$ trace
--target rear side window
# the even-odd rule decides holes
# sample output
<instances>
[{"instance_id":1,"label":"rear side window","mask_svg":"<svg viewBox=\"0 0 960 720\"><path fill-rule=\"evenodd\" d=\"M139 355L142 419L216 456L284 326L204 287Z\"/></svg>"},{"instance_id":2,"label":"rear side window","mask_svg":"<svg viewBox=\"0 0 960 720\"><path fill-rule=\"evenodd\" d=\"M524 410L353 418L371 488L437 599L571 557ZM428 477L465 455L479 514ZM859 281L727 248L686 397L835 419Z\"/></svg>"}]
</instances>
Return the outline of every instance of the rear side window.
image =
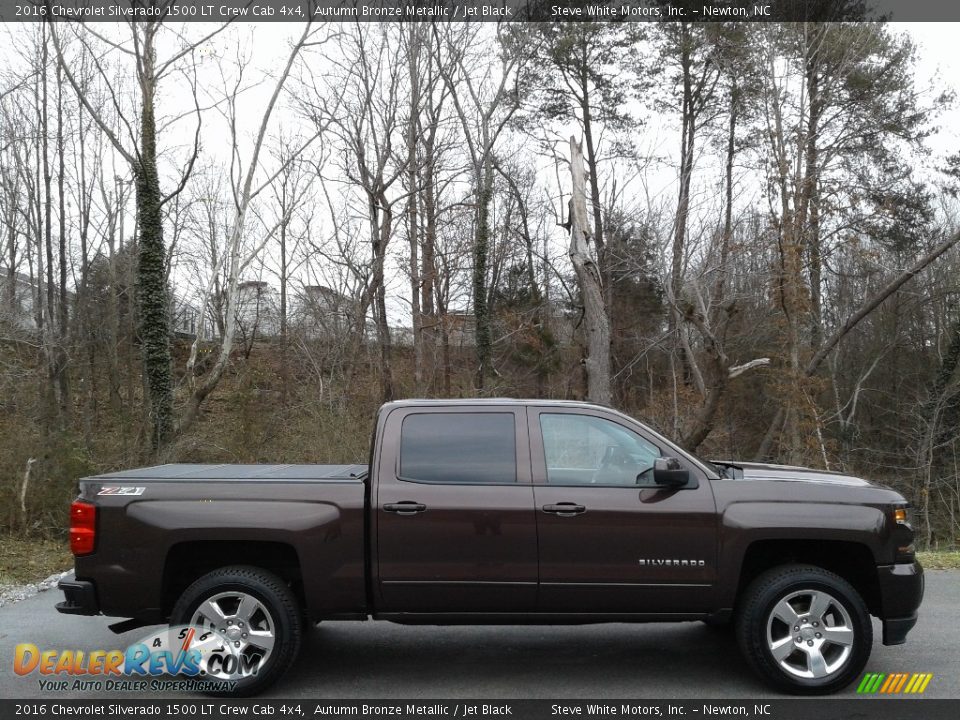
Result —
<instances>
[{"instance_id":1,"label":"rear side window","mask_svg":"<svg viewBox=\"0 0 960 720\"><path fill-rule=\"evenodd\" d=\"M432 413L407 415L402 422L399 477L404 480L434 483L465 484L516 483L516 435L514 415L510 413Z\"/></svg>"}]
</instances>

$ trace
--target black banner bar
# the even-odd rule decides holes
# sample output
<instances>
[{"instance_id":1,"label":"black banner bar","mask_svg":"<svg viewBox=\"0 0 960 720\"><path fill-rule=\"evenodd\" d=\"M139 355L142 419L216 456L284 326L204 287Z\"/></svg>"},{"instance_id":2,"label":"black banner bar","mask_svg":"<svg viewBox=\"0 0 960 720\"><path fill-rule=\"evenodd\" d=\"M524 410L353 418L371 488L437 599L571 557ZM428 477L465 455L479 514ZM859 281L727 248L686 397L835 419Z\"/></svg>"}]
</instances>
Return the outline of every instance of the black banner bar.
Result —
<instances>
[{"instance_id":1,"label":"black banner bar","mask_svg":"<svg viewBox=\"0 0 960 720\"><path fill-rule=\"evenodd\" d=\"M743 0L601 0L594 2L583 0L0 0L0 22L80 21L89 22L127 22L131 20L156 20L182 22L299 22L311 19L316 21L389 22L468 21L472 22L549 21L582 22L730 22L841 21L850 9L866 8L868 18L904 22L960 21L960 4L951 0Z\"/></svg>"},{"instance_id":2,"label":"black banner bar","mask_svg":"<svg viewBox=\"0 0 960 720\"><path fill-rule=\"evenodd\" d=\"M397 718L401 720L449 719L518 720L579 720L583 718L669 718L676 720L707 718L753 718L757 720L830 720L853 719L886 720L954 720L960 716L960 699L925 699L900 696L866 696L848 699L813 698L737 700L722 699L700 700L675 699L575 700L399 700L259 699L234 700L205 697L177 700L0 700L0 718L105 718L132 717L165 720L217 720L249 717L264 720L352 718Z\"/></svg>"}]
</instances>

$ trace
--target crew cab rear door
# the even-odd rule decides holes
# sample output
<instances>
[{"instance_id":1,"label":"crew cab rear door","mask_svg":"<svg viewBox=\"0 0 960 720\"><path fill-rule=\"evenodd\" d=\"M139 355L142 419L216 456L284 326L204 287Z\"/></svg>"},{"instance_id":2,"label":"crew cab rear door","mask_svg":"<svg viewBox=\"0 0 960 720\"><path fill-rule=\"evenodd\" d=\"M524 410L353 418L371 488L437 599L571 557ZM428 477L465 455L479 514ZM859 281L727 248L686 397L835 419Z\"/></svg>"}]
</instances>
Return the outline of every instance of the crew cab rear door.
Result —
<instances>
[{"instance_id":1,"label":"crew cab rear door","mask_svg":"<svg viewBox=\"0 0 960 720\"><path fill-rule=\"evenodd\" d=\"M391 411L383 425L374 510L376 549L375 588L379 591L378 610L382 613L456 613L525 612L534 610L537 586L537 542L525 407L516 405L445 406L402 406Z\"/></svg>"},{"instance_id":2,"label":"crew cab rear door","mask_svg":"<svg viewBox=\"0 0 960 720\"><path fill-rule=\"evenodd\" d=\"M708 608L716 576L716 519L714 498L707 477L688 459L680 458L690 472L691 484L683 488L651 487L654 459L678 454L641 425L610 411L569 407L529 407L531 453L539 542L540 590L538 605L539 612L582 613L693 613Z\"/></svg>"}]
</instances>

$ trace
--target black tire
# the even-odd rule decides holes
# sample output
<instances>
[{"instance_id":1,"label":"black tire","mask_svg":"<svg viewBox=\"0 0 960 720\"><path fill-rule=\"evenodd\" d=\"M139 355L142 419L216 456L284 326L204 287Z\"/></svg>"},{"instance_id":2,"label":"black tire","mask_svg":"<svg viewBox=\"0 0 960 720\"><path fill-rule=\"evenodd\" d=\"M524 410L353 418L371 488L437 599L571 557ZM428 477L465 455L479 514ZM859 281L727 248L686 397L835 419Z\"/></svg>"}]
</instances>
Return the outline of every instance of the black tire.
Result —
<instances>
[{"instance_id":1,"label":"black tire","mask_svg":"<svg viewBox=\"0 0 960 720\"><path fill-rule=\"evenodd\" d=\"M736 633L739 646L749 665L762 679L779 690L796 695L826 695L842 689L859 677L870 656L873 640L872 622L864 601L852 585L839 576L820 567L805 565L787 565L774 568L762 574L751 583L740 598L736 621ZM790 627L783 617L797 617L796 625ZM774 644L782 654L780 661L774 657ZM789 598L789 608L779 604ZM800 677L807 672L811 677ZM827 673L819 677L814 673Z\"/></svg>"},{"instance_id":2,"label":"black tire","mask_svg":"<svg viewBox=\"0 0 960 720\"><path fill-rule=\"evenodd\" d=\"M231 692L213 692L208 694L242 697L258 694L276 682L291 665L299 652L303 630L303 615L296 598L284 581L273 573L253 566L232 566L219 569L202 576L187 588L179 598L171 614L171 625L190 625L194 615L202 603L219 595L236 591L253 597L258 601L272 624L274 643L269 655L254 675L249 675L238 680ZM257 615L262 622L264 615Z\"/></svg>"}]
</instances>

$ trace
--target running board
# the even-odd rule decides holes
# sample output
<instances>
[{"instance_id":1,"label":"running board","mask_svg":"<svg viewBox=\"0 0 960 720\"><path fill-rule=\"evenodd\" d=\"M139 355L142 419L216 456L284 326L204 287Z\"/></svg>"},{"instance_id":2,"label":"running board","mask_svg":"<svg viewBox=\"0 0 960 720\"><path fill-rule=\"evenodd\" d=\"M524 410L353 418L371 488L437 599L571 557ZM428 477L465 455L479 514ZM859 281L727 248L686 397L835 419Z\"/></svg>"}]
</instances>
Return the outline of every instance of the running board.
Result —
<instances>
[{"instance_id":1,"label":"running board","mask_svg":"<svg viewBox=\"0 0 960 720\"><path fill-rule=\"evenodd\" d=\"M134 618L115 623L108 626L111 631L116 634L122 634L135 629L153 624Z\"/></svg>"}]
</instances>

